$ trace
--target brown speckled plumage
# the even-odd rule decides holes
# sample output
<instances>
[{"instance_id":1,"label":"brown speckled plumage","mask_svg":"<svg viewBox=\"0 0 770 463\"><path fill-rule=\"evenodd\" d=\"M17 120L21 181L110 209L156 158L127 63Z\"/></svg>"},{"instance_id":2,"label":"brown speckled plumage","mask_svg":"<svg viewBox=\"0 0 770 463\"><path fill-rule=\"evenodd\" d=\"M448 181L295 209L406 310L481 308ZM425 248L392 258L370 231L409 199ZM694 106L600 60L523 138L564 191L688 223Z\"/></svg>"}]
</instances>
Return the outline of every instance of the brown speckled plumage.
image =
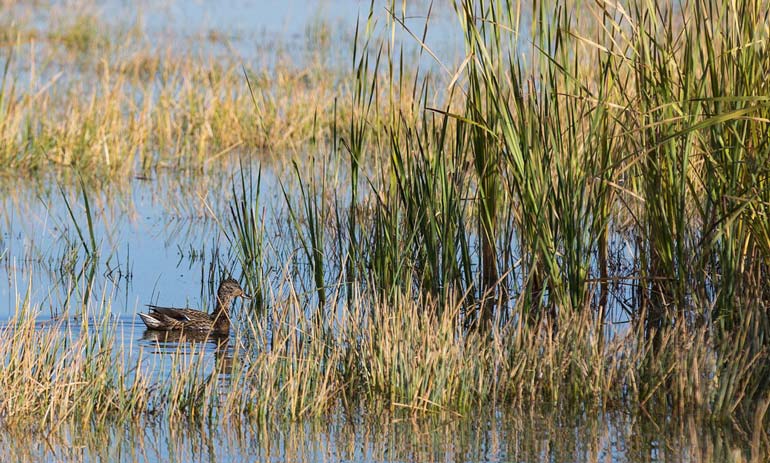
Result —
<instances>
[{"instance_id":1,"label":"brown speckled plumage","mask_svg":"<svg viewBox=\"0 0 770 463\"><path fill-rule=\"evenodd\" d=\"M216 305L214 311L210 314L202 311L191 309L172 308L149 305L151 312L147 314L141 313L139 315L147 327L152 330L167 331L181 330L188 331L200 331L224 334L229 333L230 326L229 311L230 305L235 297L249 298L236 280L232 279L223 280L218 288Z\"/></svg>"}]
</instances>

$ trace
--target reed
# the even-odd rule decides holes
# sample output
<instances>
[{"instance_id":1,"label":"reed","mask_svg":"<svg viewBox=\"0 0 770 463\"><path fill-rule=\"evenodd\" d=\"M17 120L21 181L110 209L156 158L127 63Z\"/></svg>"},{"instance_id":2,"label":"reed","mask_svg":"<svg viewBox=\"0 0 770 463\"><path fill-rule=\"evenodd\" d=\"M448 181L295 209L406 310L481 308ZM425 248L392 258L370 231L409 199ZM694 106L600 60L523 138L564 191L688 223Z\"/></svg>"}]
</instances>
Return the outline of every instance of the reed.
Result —
<instances>
[{"instance_id":1,"label":"reed","mask_svg":"<svg viewBox=\"0 0 770 463\"><path fill-rule=\"evenodd\" d=\"M233 178L232 185L232 198L227 225L223 228L231 246L235 248L242 269L246 276L246 280L249 284L247 293L251 295L253 300L252 307L263 308L263 289L260 284L264 281L263 269L264 247L264 222L260 223L260 219L264 220L264 212L260 211L261 167L257 174L256 185L254 182L251 168L246 168L241 164L239 183Z\"/></svg>"},{"instance_id":2,"label":"reed","mask_svg":"<svg viewBox=\"0 0 770 463\"><path fill-rule=\"evenodd\" d=\"M348 241L333 243L369 271L356 277L377 292L369 296L378 303L364 302L376 327L377 317L392 318L376 309L377 303L418 304L428 312L449 310L457 333L446 338L477 345L472 325L489 332L511 333L501 348L515 347L525 353L544 351L561 362L521 359L546 377L520 377L516 400L525 395L577 403L629 380L642 404L674 393L676 407L716 407L722 417L731 416L741 404L765 397L764 368L755 368L767 354L765 342L767 296L762 282L766 277L765 154L768 101L763 95L767 42L752 32L769 15L767 6L750 0L738 4L705 0L675 7L635 3L628 10L618 5L574 5L563 2L540 3L531 12L531 49L521 42L522 4L512 1L459 1L455 6L467 53L444 92L433 92L432 76L415 73L407 86L402 73L389 72L391 100L382 101L380 114L351 113L361 119L339 137L356 139L361 128L385 120L388 162L372 161L367 184L355 186L355 230L341 230L339 220L328 233ZM381 367L367 383L386 393L429 398L430 403L445 404ZM369 68L401 69L400 56L387 46L371 45L369 36L360 39L375 64ZM403 374L405 356L385 350L372 357L392 359ZM413 88L414 113L401 108L403 88ZM300 178L304 198L314 188L315 176ZM607 341L623 336L619 323L631 323L621 348ZM634 359L616 365L615 348ZM398 325L385 332L409 334L412 326ZM370 147L366 157L379 160L377 147ZM705 378L719 378L718 385L705 385ZM448 352L434 354L449 364ZM359 169L357 150L351 168ZM709 361L712 350L722 361ZM418 330L435 334L440 327ZM579 379L564 381L577 370ZM727 84L718 76L735 76ZM349 289L348 300L359 297Z\"/></svg>"},{"instance_id":3,"label":"reed","mask_svg":"<svg viewBox=\"0 0 770 463\"><path fill-rule=\"evenodd\" d=\"M32 426L38 431L52 432L64 422L77 422L84 425L102 421L117 413L140 416L146 404L144 398L150 386L140 377L126 382L125 373L115 367L115 330L104 312L94 327L89 327L89 314L84 314L80 324L65 317L46 326L38 326L36 322L37 312L24 301L19 300L15 317L5 326L0 352L4 367L1 380L3 389L6 393L0 406L3 424Z\"/></svg>"},{"instance_id":4,"label":"reed","mask_svg":"<svg viewBox=\"0 0 770 463\"><path fill-rule=\"evenodd\" d=\"M144 173L157 168L203 171L229 153L245 146L270 147L268 156L281 156L284 152L297 150L311 139L329 138L331 109L337 96L335 86L344 74L320 60L309 60L307 65L295 64L286 56L251 64L247 72L253 85L251 89L243 80L243 62L236 58L220 60L210 56L159 48L148 42L145 34L131 27L109 24L97 15L82 13L61 17L52 12L46 17L55 33L42 34L33 21L20 21L15 27L19 30L2 43L3 80L0 86L0 139L2 143L0 154L4 171L34 175L71 167L89 180L98 178L124 182L126 172L139 165Z\"/></svg>"},{"instance_id":5,"label":"reed","mask_svg":"<svg viewBox=\"0 0 770 463\"><path fill-rule=\"evenodd\" d=\"M407 71L394 47L374 35L374 12L355 38L349 102L316 110L319 93L281 85L280 68L265 82L247 71L250 91L234 91L241 76L233 69L211 65L207 73L187 61L143 62L144 71L163 76L157 99L144 99L126 115L112 100L95 94L58 127L45 122L32 128L31 144L70 165L114 167L112 154L139 148L149 165L195 169L240 144L253 147L313 140L310 164L295 160L283 190L285 213L275 221L286 242L265 246L258 187L235 176L228 219L221 221L250 287L260 289L263 310L248 314L238 328L236 355L207 371L206 356L171 355L170 376L155 390L144 375L132 381L104 355L115 344L109 330L69 345L56 336L6 336L0 348L6 367L0 375L6 396L25 400L0 402L2 417L40 417L53 425L62 419L101 420L127 410L122 416L163 415L176 423L245 418L262 424L277 416L290 419L322 416L341 404L425 414L471 415L481 406L509 406L523 411L547 404L576 416L632 410L650 418L680 419L693 414L710 421L746 423L766 443L768 388L768 198L768 4L757 1L699 0L681 4L540 2L529 12L532 43L523 42L524 5L517 1L458 0L454 5L467 56L444 80L428 71ZM53 107L53 96L15 98L15 85L2 86L0 107L8 122L0 126L0 138L17 147L32 108ZM120 101L124 83L144 82L106 66L97 85ZM28 335L35 330L30 308L21 303L15 330ZM385 25L406 27L392 9ZM118 129L128 134L125 146L114 140ZM321 117L329 139L316 137ZM1 149L16 169L22 162Z\"/></svg>"}]
</instances>

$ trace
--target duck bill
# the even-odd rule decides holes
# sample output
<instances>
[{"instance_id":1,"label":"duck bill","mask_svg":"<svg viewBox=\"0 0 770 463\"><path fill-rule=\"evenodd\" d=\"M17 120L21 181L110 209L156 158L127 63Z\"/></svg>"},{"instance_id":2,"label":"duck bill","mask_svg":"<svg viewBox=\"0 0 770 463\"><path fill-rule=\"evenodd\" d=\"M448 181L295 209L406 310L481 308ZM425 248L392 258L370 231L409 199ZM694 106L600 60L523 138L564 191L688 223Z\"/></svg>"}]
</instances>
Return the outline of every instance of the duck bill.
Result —
<instances>
[{"instance_id":1,"label":"duck bill","mask_svg":"<svg viewBox=\"0 0 770 463\"><path fill-rule=\"evenodd\" d=\"M244 299L252 299L252 296L248 294L246 294L245 292L240 296Z\"/></svg>"}]
</instances>

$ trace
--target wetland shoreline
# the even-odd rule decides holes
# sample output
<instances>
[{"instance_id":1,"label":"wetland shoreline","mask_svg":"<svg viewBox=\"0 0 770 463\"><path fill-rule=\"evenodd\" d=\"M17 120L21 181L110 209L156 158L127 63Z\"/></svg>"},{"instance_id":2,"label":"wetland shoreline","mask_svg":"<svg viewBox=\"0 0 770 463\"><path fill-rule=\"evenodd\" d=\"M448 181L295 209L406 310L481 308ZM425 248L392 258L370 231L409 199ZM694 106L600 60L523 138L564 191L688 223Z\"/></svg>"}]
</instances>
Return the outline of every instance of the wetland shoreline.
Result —
<instances>
[{"instance_id":1,"label":"wetland shoreline","mask_svg":"<svg viewBox=\"0 0 770 463\"><path fill-rule=\"evenodd\" d=\"M87 1L75 16L13 3L0 7L5 32L0 37L0 169L3 173L0 249L2 335L0 339L0 425L10 458L146 460L267 458L317 460L333 455L358 460L404 459L681 461L691 459L762 461L770 448L767 411L770 404L768 263L770 259L769 6L757 0L704 0L656 8L634 0L625 5L554 0L529 8L517 1L459 0L446 5L371 3L345 27L329 19L308 19L290 41L259 48L258 57L240 52L263 37L215 29L182 34L172 48L153 43L141 11L120 26ZM136 315L152 303L211 307L217 283L230 275L254 298L233 308L233 330L225 345L148 336ZM119 445L98 449L99 438L122 433L148 447L143 454ZM433 30L460 44L460 54L452 57ZM76 442L83 452L64 456L64 442Z\"/></svg>"}]
</instances>

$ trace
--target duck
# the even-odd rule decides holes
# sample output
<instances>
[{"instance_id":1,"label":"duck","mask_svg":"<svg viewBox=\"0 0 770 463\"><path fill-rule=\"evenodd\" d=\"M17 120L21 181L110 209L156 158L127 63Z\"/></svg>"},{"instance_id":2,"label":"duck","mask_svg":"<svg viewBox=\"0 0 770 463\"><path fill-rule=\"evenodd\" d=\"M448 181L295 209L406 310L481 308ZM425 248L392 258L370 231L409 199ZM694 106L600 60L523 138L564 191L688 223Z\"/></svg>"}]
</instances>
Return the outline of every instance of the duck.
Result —
<instances>
[{"instance_id":1,"label":"duck","mask_svg":"<svg viewBox=\"0 0 770 463\"><path fill-rule=\"evenodd\" d=\"M242 288L236 279L229 278L222 281L218 287L215 308L211 314L196 309L163 307L148 304L151 313L142 313L138 314L149 330L164 331L177 331L204 332L221 335L229 335L230 325L229 308L236 297L247 299L252 298Z\"/></svg>"}]
</instances>

